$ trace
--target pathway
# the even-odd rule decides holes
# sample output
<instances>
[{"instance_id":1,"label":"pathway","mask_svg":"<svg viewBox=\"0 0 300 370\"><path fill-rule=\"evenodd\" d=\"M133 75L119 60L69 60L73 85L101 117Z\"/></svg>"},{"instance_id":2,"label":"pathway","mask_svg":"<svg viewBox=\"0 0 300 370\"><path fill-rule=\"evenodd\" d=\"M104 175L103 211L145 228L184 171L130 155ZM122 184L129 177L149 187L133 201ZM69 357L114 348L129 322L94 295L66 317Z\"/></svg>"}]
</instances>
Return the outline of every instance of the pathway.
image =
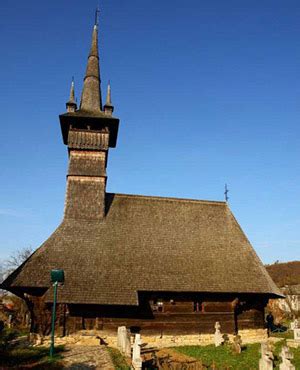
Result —
<instances>
[{"instance_id":1,"label":"pathway","mask_svg":"<svg viewBox=\"0 0 300 370\"><path fill-rule=\"evenodd\" d=\"M92 346L70 345L66 345L63 354L63 362L64 368L74 370L96 369L107 370L115 370L109 354L105 346Z\"/></svg>"}]
</instances>

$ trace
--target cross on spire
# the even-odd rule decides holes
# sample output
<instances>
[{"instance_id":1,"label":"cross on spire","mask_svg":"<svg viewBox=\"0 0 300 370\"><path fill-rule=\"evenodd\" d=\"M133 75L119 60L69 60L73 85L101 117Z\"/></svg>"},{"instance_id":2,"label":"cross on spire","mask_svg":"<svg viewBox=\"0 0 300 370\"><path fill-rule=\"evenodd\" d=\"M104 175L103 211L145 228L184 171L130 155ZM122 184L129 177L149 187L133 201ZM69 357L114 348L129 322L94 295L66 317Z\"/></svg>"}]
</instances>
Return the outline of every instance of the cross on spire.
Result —
<instances>
[{"instance_id":1,"label":"cross on spire","mask_svg":"<svg viewBox=\"0 0 300 370\"><path fill-rule=\"evenodd\" d=\"M225 186L225 192L224 190L225 199L226 203L227 203L229 199L228 195L229 191L226 183Z\"/></svg>"},{"instance_id":2,"label":"cross on spire","mask_svg":"<svg viewBox=\"0 0 300 370\"><path fill-rule=\"evenodd\" d=\"M99 22L100 8L99 6L98 6L95 11L95 26L97 26L98 28Z\"/></svg>"}]
</instances>

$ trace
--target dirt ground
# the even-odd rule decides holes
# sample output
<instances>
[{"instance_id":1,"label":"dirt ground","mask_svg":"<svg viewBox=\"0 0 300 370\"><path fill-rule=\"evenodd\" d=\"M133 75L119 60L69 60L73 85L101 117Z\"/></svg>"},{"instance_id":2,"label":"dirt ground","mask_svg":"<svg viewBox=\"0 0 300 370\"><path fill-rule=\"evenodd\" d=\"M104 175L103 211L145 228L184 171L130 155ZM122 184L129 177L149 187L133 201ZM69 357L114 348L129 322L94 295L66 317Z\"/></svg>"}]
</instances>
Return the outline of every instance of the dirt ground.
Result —
<instances>
[{"instance_id":1,"label":"dirt ground","mask_svg":"<svg viewBox=\"0 0 300 370\"><path fill-rule=\"evenodd\" d=\"M179 370L185 369L186 370L202 370L206 369L205 365L202 365L202 363L194 358L188 356L180 353L174 350L169 348L165 348L155 352L155 355L158 361L157 365L160 367L158 368L162 370L166 369ZM150 352L148 355L144 355L144 361L151 360L152 355Z\"/></svg>"}]
</instances>

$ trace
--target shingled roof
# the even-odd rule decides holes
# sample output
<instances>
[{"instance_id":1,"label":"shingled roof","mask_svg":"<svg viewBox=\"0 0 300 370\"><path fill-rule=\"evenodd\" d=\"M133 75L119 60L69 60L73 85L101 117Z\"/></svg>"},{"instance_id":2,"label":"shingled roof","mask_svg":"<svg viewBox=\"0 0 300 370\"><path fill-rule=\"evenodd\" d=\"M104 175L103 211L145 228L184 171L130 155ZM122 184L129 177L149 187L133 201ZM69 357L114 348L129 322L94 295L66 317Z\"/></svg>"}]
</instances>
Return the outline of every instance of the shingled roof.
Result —
<instances>
[{"instance_id":1,"label":"shingled roof","mask_svg":"<svg viewBox=\"0 0 300 370\"><path fill-rule=\"evenodd\" d=\"M18 269L1 285L8 290L33 287L49 288L50 284L49 274L51 269L62 268L65 272L65 285L59 289L59 301L67 303L138 305L138 291L197 292L234 293L263 293L272 296L281 294L262 264L225 202L218 202L107 193L106 197L107 213L103 220L78 220L66 218L45 243ZM51 301L50 288L46 294Z\"/></svg>"}]
</instances>

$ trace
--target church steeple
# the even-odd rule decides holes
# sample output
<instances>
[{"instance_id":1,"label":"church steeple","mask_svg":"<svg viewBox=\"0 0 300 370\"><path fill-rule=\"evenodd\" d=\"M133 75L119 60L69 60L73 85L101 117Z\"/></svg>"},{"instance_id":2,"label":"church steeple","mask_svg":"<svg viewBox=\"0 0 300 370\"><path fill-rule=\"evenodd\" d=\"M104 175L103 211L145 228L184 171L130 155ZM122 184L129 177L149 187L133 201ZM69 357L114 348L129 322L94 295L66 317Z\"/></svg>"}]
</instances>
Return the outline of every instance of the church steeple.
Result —
<instances>
[{"instance_id":1,"label":"church steeple","mask_svg":"<svg viewBox=\"0 0 300 370\"><path fill-rule=\"evenodd\" d=\"M101 82L100 73L99 63L98 40L98 26L99 25L95 24L93 29L92 40L90 51L88 58L87 66L84 81L81 99L80 106L80 110L88 112L98 112L102 111L101 87L100 86Z\"/></svg>"},{"instance_id":2,"label":"church steeple","mask_svg":"<svg viewBox=\"0 0 300 370\"><path fill-rule=\"evenodd\" d=\"M88 57L86 72L84 79L83 87L79 109L77 107L75 100L71 97L67 105L67 113L60 115L60 121L64 144L68 145L69 135L72 129L88 130L99 131L108 130L109 134L109 147L115 147L117 140L119 123L119 119L112 116L113 108L111 104L111 98L110 85L108 88L108 99L106 103L106 108L102 109L101 89L100 84L101 83L99 61L98 38L98 17L99 10L96 11L96 19L92 35L92 40L90 50ZM73 86L71 86L71 95L74 94Z\"/></svg>"},{"instance_id":3,"label":"church steeple","mask_svg":"<svg viewBox=\"0 0 300 370\"><path fill-rule=\"evenodd\" d=\"M88 58L87 66L79 109L76 111L76 106L73 81L71 87L70 98L67 104L67 113L60 115L61 128L64 142L68 147L69 159L69 165L67 177L67 186L64 217L66 219L91 220L101 220L105 218L106 206L106 189L107 175L106 170L108 159L108 154L109 148L115 147L117 140L119 123L119 119L112 116L113 108L111 101L111 93L109 84L107 99L103 112L102 108L100 82L99 54L98 49L98 31L97 10L96 15L96 20L92 36L92 42Z\"/></svg>"}]
</instances>

